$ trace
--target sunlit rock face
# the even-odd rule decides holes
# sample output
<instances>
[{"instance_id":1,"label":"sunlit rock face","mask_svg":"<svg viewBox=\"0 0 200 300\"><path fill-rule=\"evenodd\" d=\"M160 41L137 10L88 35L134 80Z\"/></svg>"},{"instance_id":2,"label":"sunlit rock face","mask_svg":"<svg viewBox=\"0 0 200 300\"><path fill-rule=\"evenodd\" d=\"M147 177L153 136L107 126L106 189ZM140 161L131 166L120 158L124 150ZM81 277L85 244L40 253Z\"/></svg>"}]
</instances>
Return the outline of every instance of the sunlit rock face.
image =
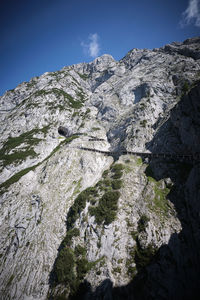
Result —
<instances>
[{"instance_id":1,"label":"sunlit rock face","mask_svg":"<svg viewBox=\"0 0 200 300\"><path fill-rule=\"evenodd\" d=\"M199 290L200 264L199 200L200 172L199 166L200 122L200 38L193 38L181 43L176 42L158 49L132 49L121 61L115 61L113 57L107 54L97 58L92 62L65 67L58 72L49 72L21 84L12 91L7 91L0 99L0 129L1 133L0 148L0 260L0 299L29 300L62 299L194 299ZM161 157L149 159L131 155L120 155L123 150L139 152L173 154L173 159ZM81 147L111 152L111 155L81 149ZM177 156L192 154L192 160Z\"/></svg>"}]
</instances>

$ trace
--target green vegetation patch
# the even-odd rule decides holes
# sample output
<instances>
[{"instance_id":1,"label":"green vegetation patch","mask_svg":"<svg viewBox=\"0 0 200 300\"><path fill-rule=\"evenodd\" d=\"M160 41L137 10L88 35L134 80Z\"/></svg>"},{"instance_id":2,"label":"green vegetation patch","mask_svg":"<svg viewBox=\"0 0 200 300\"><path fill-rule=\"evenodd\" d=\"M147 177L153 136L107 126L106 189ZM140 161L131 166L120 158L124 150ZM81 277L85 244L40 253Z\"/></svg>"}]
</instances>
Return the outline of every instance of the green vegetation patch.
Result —
<instances>
[{"instance_id":1,"label":"green vegetation patch","mask_svg":"<svg viewBox=\"0 0 200 300\"><path fill-rule=\"evenodd\" d=\"M54 277L54 287L59 284L64 284L69 286L70 290L70 296L73 296L78 291L79 287L85 276L91 269L95 267L95 265L102 259L96 260L98 261L89 262L86 257L86 253L87 253L86 249L80 245L77 245L74 250L67 246L61 249L58 255L54 265L54 271L53 269Z\"/></svg>"},{"instance_id":2,"label":"green vegetation patch","mask_svg":"<svg viewBox=\"0 0 200 300\"><path fill-rule=\"evenodd\" d=\"M75 109L80 109L83 105L81 101L77 101L73 99L69 94L68 97L67 97L69 101L69 106Z\"/></svg>"},{"instance_id":3,"label":"green vegetation patch","mask_svg":"<svg viewBox=\"0 0 200 300\"><path fill-rule=\"evenodd\" d=\"M130 250L129 255L130 257L126 259L126 263L127 273L131 278L134 278L137 272L137 269L135 265L135 253L136 249L134 246L134 248Z\"/></svg>"},{"instance_id":4,"label":"green vegetation patch","mask_svg":"<svg viewBox=\"0 0 200 300\"><path fill-rule=\"evenodd\" d=\"M138 160L136 162L137 166L139 166L143 164L142 158L140 157L136 159Z\"/></svg>"},{"instance_id":5,"label":"green vegetation patch","mask_svg":"<svg viewBox=\"0 0 200 300\"><path fill-rule=\"evenodd\" d=\"M54 273L55 271L56 279L57 283L66 283L66 281L69 285L73 285L75 280L75 274L74 270L75 264L75 259L73 251L69 248L66 247L66 248L61 249L57 258L55 262Z\"/></svg>"},{"instance_id":6,"label":"green vegetation patch","mask_svg":"<svg viewBox=\"0 0 200 300\"><path fill-rule=\"evenodd\" d=\"M29 89L35 86L37 82L38 81L36 81L32 79L31 81L30 79L30 81L26 83L26 87Z\"/></svg>"},{"instance_id":7,"label":"green vegetation patch","mask_svg":"<svg viewBox=\"0 0 200 300\"><path fill-rule=\"evenodd\" d=\"M123 175L122 171L124 168L122 164L117 164L112 166L111 170L105 170L102 176L104 180L101 180L93 187L88 188L80 193L76 198L67 215L67 228L68 230L72 229L76 221L82 212L85 208L87 202L90 202L89 213L94 216L97 223L99 224L103 224L107 225L111 223L115 218L117 213L117 205L120 194L118 190L122 187L122 181L109 176L109 172L111 175L120 173L120 177Z\"/></svg>"},{"instance_id":8,"label":"green vegetation patch","mask_svg":"<svg viewBox=\"0 0 200 300\"><path fill-rule=\"evenodd\" d=\"M130 250L129 254L130 258L129 257L126 261L127 272L130 277L131 275L131 278L134 278L137 273L138 272L145 268L153 261L155 256L157 252L157 248L154 245L150 244L146 247L145 248L141 247L139 243L137 237L136 239L136 246Z\"/></svg>"},{"instance_id":9,"label":"green vegetation patch","mask_svg":"<svg viewBox=\"0 0 200 300\"><path fill-rule=\"evenodd\" d=\"M74 117L79 116L79 112L77 111L76 111L72 114L72 118L76 118Z\"/></svg>"},{"instance_id":10,"label":"green vegetation patch","mask_svg":"<svg viewBox=\"0 0 200 300\"><path fill-rule=\"evenodd\" d=\"M109 174L109 170L105 170L102 175L103 178L106 178L108 175Z\"/></svg>"},{"instance_id":11,"label":"green vegetation patch","mask_svg":"<svg viewBox=\"0 0 200 300\"><path fill-rule=\"evenodd\" d=\"M170 189L166 187L164 187L162 186L162 182L158 181L157 181L153 178L149 176L148 179L148 181L153 185L154 197L150 204L149 202L149 207L157 212L161 212L165 215L168 213L169 209L169 208L167 197L168 193L169 195Z\"/></svg>"},{"instance_id":12,"label":"green vegetation patch","mask_svg":"<svg viewBox=\"0 0 200 300\"><path fill-rule=\"evenodd\" d=\"M3 161L3 167L14 163L15 164L21 163L24 159L25 161L27 157L32 158L34 158L38 156L38 155L32 148L26 151L16 151L11 154L6 155L2 155L0 154Z\"/></svg>"},{"instance_id":13,"label":"green vegetation patch","mask_svg":"<svg viewBox=\"0 0 200 300\"><path fill-rule=\"evenodd\" d=\"M140 232L141 232L145 230L148 224L148 223L150 220L146 215L142 215L139 220L138 223L138 229L137 227L139 233Z\"/></svg>"},{"instance_id":14,"label":"green vegetation patch","mask_svg":"<svg viewBox=\"0 0 200 300\"><path fill-rule=\"evenodd\" d=\"M78 72L77 72L80 77L84 80L87 80L89 76L86 74L82 74Z\"/></svg>"},{"instance_id":15,"label":"green vegetation patch","mask_svg":"<svg viewBox=\"0 0 200 300\"><path fill-rule=\"evenodd\" d=\"M85 100L85 94L81 91L79 92L77 92L77 96L79 97L81 103L83 103Z\"/></svg>"},{"instance_id":16,"label":"green vegetation patch","mask_svg":"<svg viewBox=\"0 0 200 300\"><path fill-rule=\"evenodd\" d=\"M76 257L80 257L85 256L87 252L85 248L79 245L78 244L75 248L75 253Z\"/></svg>"},{"instance_id":17,"label":"green vegetation patch","mask_svg":"<svg viewBox=\"0 0 200 300\"><path fill-rule=\"evenodd\" d=\"M135 250L135 257L134 257L137 268L138 272L139 271L149 265L152 261L156 253L156 251L157 249L150 244L145 248L144 249L142 248L137 244L137 246Z\"/></svg>"},{"instance_id":18,"label":"green vegetation patch","mask_svg":"<svg viewBox=\"0 0 200 300\"><path fill-rule=\"evenodd\" d=\"M146 127L147 121L148 120L142 120L141 122L140 120L140 124L144 129Z\"/></svg>"},{"instance_id":19,"label":"green vegetation patch","mask_svg":"<svg viewBox=\"0 0 200 300\"><path fill-rule=\"evenodd\" d=\"M92 127L92 131L97 131L102 129L98 127Z\"/></svg>"},{"instance_id":20,"label":"green vegetation patch","mask_svg":"<svg viewBox=\"0 0 200 300\"><path fill-rule=\"evenodd\" d=\"M128 268L128 272L127 272L130 277L133 278L134 278L137 273L137 269L136 266L129 265L132 263L128 261L127 264Z\"/></svg>"},{"instance_id":21,"label":"green vegetation patch","mask_svg":"<svg viewBox=\"0 0 200 300\"><path fill-rule=\"evenodd\" d=\"M108 191L103 195L99 201L99 202L98 206L89 208L89 211L91 215L95 216L95 220L98 225L103 224L108 225L113 222L116 216L118 207L117 205L120 195L119 191Z\"/></svg>"},{"instance_id":22,"label":"green vegetation patch","mask_svg":"<svg viewBox=\"0 0 200 300\"><path fill-rule=\"evenodd\" d=\"M113 166L112 164L111 171L113 172L122 171L124 168L123 164L114 164Z\"/></svg>"},{"instance_id":23,"label":"green vegetation patch","mask_svg":"<svg viewBox=\"0 0 200 300\"><path fill-rule=\"evenodd\" d=\"M31 167L27 168L23 170L22 170L14 175L6 181L0 185L0 195L7 191L10 186L11 185L16 182L23 176L32 170L33 170L40 164L36 164L38 165L35 165Z\"/></svg>"},{"instance_id":24,"label":"green vegetation patch","mask_svg":"<svg viewBox=\"0 0 200 300\"><path fill-rule=\"evenodd\" d=\"M71 246L72 238L75 237L79 236L80 234L80 233L79 229L75 228L71 228L73 229L68 230L64 239L63 240L61 245L63 246L61 247L70 246Z\"/></svg>"},{"instance_id":25,"label":"green vegetation patch","mask_svg":"<svg viewBox=\"0 0 200 300\"><path fill-rule=\"evenodd\" d=\"M89 211L90 215L95 216L95 220L98 225L103 224L108 225L114 221L116 217L118 208L118 200L120 196L120 194L119 190L121 189L122 185L122 180L118 179L121 178L123 174L124 166L121 164L113 164L110 169L111 170L105 170L102 175L103 179L98 182L95 187L102 193L103 191L103 195L98 200L98 205L92 206L89 207ZM93 204L92 201L91 204Z\"/></svg>"},{"instance_id":26,"label":"green vegetation patch","mask_svg":"<svg viewBox=\"0 0 200 300\"><path fill-rule=\"evenodd\" d=\"M154 188L155 195L154 200L154 206L158 209L164 212L165 213L167 213L169 209L168 202L167 198L166 198L170 191L170 189L166 188L160 188L160 187L157 183Z\"/></svg>"},{"instance_id":27,"label":"green vegetation patch","mask_svg":"<svg viewBox=\"0 0 200 300\"><path fill-rule=\"evenodd\" d=\"M140 107L142 111L143 110L146 108L146 104L144 103L140 103Z\"/></svg>"},{"instance_id":28,"label":"green vegetation patch","mask_svg":"<svg viewBox=\"0 0 200 300\"><path fill-rule=\"evenodd\" d=\"M58 89L55 89L55 88L51 90L57 97L62 96L63 96L65 100L69 100L67 101L70 107L77 109L81 108L83 105L82 101L84 100L81 97L80 101L76 100L74 100L74 98L70 95L62 90Z\"/></svg>"},{"instance_id":29,"label":"green vegetation patch","mask_svg":"<svg viewBox=\"0 0 200 300\"><path fill-rule=\"evenodd\" d=\"M83 209L85 208L87 200L88 202L91 201L97 194L97 193L96 189L91 187L92 188L88 188L80 193L76 198L67 215L67 228L68 230L72 228Z\"/></svg>"},{"instance_id":30,"label":"green vegetation patch","mask_svg":"<svg viewBox=\"0 0 200 300\"><path fill-rule=\"evenodd\" d=\"M131 233L132 238L135 240L137 240L138 235L138 231L132 230Z\"/></svg>"},{"instance_id":31,"label":"green vegetation patch","mask_svg":"<svg viewBox=\"0 0 200 300\"><path fill-rule=\"evenodd\" d=\"M190 90L191 88L188 82L186 81L185 81L182 87L182 97L185 93L186 95Z\"/></svg>"},{"instance_id":32,"label":"green vegetation patch","mask_svg":"<svg viewBox=\"0 0 200 300\"><path fill-rule=\"evenodd\" d=\"M33 147L40 143L43 139L37 138L33 135L41 133L45 134L47 133L50 126L51 125L49 125L40 129L36 128L30 131L24 133L16 137L9 137L7 141L0 150L0 156L4 167L13 163L17 164L29 157L33 158L38 156L38 154L34 151ZM18 147L23 144L24 144L23 148L17 149L13 151L13 149L17 148ZM11 155L9 153L12 151Z\"/></svg>"},{"instance_id":33,"label":"green vegetation patch","mask_svg":"<svg viewBox=\"0 0 200 300\"><path fill-rule=\"evenodd\" d=\"M151 184L153 191L154 196L153 199L149 198L148 201L148 205L150 209L155 211L156 213L160 212L164 216L168 214L170 208L167 197L170 192L170 190L171 186L169 185L165 185L162 180L158 181L154 178L155 176L153 171L151 167L149 166L148 166L145 171L148 181ZM191 169L191 164L190 166L189 164L187 169L187 164L177 163L172 163L174 168L176 168L177 173L178 172L180 171L180 178L182 174L183 175L186 179L188 174ZM171 169L171 165L169 163L169 169ZM185 171L186 177L184 174Z\"/></svg>"},{"instance_id":34,"label":"green vegetation patch","mask_svg":"<svg viewBox=\"0 0 200 300\"><path fill-rule=\"evenodd\" d=\"M120 179L122 177L123 173L122 170L123 172L124 166L121 164L114 164L111 168L111 172L113 173L112 178L116 179Z\"/></svg>"},{"instance_id":35,"label":"green vegetation patch","mask_svg":"<svg viewBox=\"0 0 200 300\"><path fill-rule=\"evenodd\" d=\"M40 90L35 93L32 95L33 97L44 96L52 93L57 97L59 98L62 97L64 98L64 103L60 104L56 103L57 104L52 103L52 107L56 106L54 107L56 108L59 104L61 109L61 110L65 108L65 104L75 109L79 109L83 106L84 98L84 94L82 93L78 93L77 95L79 99L80 100L76 100L70 95L64 91L60 89L56 88L53 88L49 90ZM51 105L50 103L49 105Z\"/></svg>"},{"instance_id":36,"label":"green vegetation patch","mask_svg":"<svg viewBox=\"0 0 200 300\"><path fill-rule=\"evenodd\" d=\"M126 159L125 162L127 164L129 164L131 162L130 159Z\"/></svg>"},{"instance_id":37,"label":"green vegetation patch","mask_svg":"<svg viewBox=\"0 0 200 300\"><path fill-rule=\"evenodd\" d=\"M14 278L14 275L12 274L9 279L7 283L7 287L10 286L10 285L12 282Z\"/></svg>"},{"instance_id":38,"label":"green vegetation patch","mask_svg":"<svg viewBox=\"0 0 200 300\"><path fill-rule=\"evenodd\" d=\"M113 272L116 273L121 273L121 269L118 265L117 267L113 268Z\"/></svg>"},{"instance_id":39,"label":"green vegetation patch","mask_svg":"<svg viewBox=\"0 0 200 300\"><path fill-rule=\"evenodd\" d=\"M7 153L12 150L12 149L17 147L24 143L29 143L27 144L35 145L39 143L40 141L40 139L36 138L33 137L34 134L39 132L36 130L31 130L31 131L24 133L19 136L15 137L9 137L7 141L4 145L2 149L0 150L2 155L2 152Z\"/></svg>"},{"instance_id":40,"label":"green vegetation patch","mask_svg":"<svg viewBox=\"0 0 200 300\"><path fill-rule=\"evenodd\" d=\"M11 185L18 181L23 176L29 172L34 170L37 167L54 155L60 148L62 145L70 143L73 139L78 138L78 136L75 136L67 138L61 142L58 146L54 148L52 152L41 162L33 166L32 166L20 171L14 175L6 181L1 184L0 187L0 195L7 191L10 186Z\"/></svg>"},{"instance_id":41,"label":"green vegetation patch","mask_svg":"<svg viewBox=\"0 0 200 300\"><path fill-rule=\"evenodd\" d=\"M122 185L122 180L114 179L116 180L112 180L111 185L112 183L112 187L114 190L118 190L121 189Z\"/></svg>"}]
</instances>

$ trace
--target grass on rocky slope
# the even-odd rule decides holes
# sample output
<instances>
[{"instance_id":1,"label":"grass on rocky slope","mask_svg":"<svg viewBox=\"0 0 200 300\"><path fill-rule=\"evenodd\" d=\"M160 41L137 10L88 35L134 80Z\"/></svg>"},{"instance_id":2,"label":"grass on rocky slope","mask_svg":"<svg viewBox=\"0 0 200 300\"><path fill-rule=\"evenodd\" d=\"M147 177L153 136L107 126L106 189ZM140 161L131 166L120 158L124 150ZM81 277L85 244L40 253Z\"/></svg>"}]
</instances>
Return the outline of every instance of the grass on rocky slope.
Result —
<instances>
[{"instance_id":1,"label":"grass on rocky slope","mask_svg":"<svg viewBox=\"0 0 200 300\"><path fill-rule=\"evenodd\" d=\"M138 238L139 234L143 233L145 232L147 227L150 220L148 216L144 214L143 214L138 221L137 231L132 231L131 234L132 238L136 241L136 245L129 251L129 257L126 261L127 272L130 277L134 278L138 271L140 271L148 266L152 261L156 253L157 249L154 244L150 244L145 247L142 247L140 243Z\"/></svg>"},{"instance_id":2,"label":"grass on rocky slope","mask_svg":"<svg viewBox=\"0 0 200 300\"><path fill-rule=\"evenodd\" d=\"M83 92L77 92L77 99L75 99L70 95L64 91L60 89L56 88L53 88L49 90L40 90L35 93L34 94L33 96L35 97L48 95L53 93L56 97L60 99L63 98L64 100L64 102L60 103L55 102L57 103L51 102L47 103L48 106L52 108L55 108L59 106L61 110L65 109L68 106L75 109L79 109L82 107L85 100L85 96ZM33 104L35 103L30 103L28 104L29 106Z\"/></svg>"},{"instance_id":3,"label":"grass on rocky slope","mask_svg":"<svg viewBox=\"0 0 200 300\"><path fill-rule=\"evenodd\" d=\"M78 244L74 249L67 247L62 247L57 257L54 265L53 274L52 290L56 289L56 295L60 289L56 287L61 285L61 291L58 297L52 299L60 299L61 294L66 300L66 292L67 291L63 292L62 285L69 288L70 292L70 298L79 291L79 287L85 276L90 270L94 268L96 264L102 260L103 258L97 260L92 262L89 262L86 257L87 252L85 248Z\"/></svg>"},{"instance_id":4,"label":"grass on rocky slope","mask_svg":"<svg viewBox=\"0 0 200 300\"><path fill-rule=\"evenodd\" d=\"M90 75L84 74L80 74L82 73L77 72L80 77L84 80L87 80L89 76Z\"/></svg>"},{"instance_id":5,"label":"grass on rocky slope","mask_svg":"<svg viewBox=\"0 0 200 300\"><path fill-rule=\"evenodd\" d=\"M33 147L39 144L43 139L34 137L35 134L43 133L45 136L48 131L50 125L49 125L40 129L38 128L32 130L24 133L16 137L9 137L5 144L3 146L0 150L0 155L1 159L3 162L3 167L4 167L11 164L16 164L20 163L28 157L33 158L38 156L38 154L34 151Z\"/></svg>"},{"instance_id":6,"label":"grass on rocky slope","mask_svg":"<svg viewBox=\"0 0 200 300\"><path fill-rule=\"evenodd\" d=\"M161 213L166 216L169 210L169 206L167 196L169 194L170 190L169 188L165 187L162 186L162 181L157 181L153 178L149 176L148 179L149 183L152 185L153 193L153 198L148 200L149 204L149 208L157 213Z\"/></svg>"},{"instance_id":7,"label":"grass on rocky slope","mask_svg":"<svg viewBox=\"0 0 200 300\"><path fill-rule=\"evenodd\" d=\"M117 213L118 207L117 203L120 196L120 192L119 191L122 185L122 181L119 179L122 177L123 173L124 166L121 164L115 164L113 165L112 165L110 170L108 170L104 171L103 176L103 180L99 181L96 186L103 194L101 196L95 204L90 206L89 209L89 213L94 216L95 216L95 220L98 225L103 224L108 225L114 221Z\"/></svg>"},{"instance_id":8,"label":"grass on rocky slope","mask_svg":"<svg viewBox=\"0 0 200 300\"><path fill-rule=\"evenodd\" d=\"M154 196L147 199L146 199L148 202L148 208L152 210L156 212L154 213L160 214L160 213L164 216L166 216L168 214L170 207L168 202L167 195L169 194L170 190L168 187L166 187L162 179L158 181L153 177L155 177L153 172L150 166L147 166L146 170L145 172L147 177L148 183L152 188L152 195Z\"/></svg>"},{"instance_id":9,"label":"grass on rocky slope","mask_svg":"<svg viewBox=\"0 0 200 300\"><path fill-rule=\"evenodd\" d=\"M113 222L116 216L117 210L118 208L117 203L120 196L120 195L119 191L107 191L109 192L105 192L103 196L100 199L98 205L93 207L92 205L89 210L89 211L91 215L95 216L95 220L98 225L102 224L108 225Z\"/></svg>"},{"instance_id":10,"label":"grass on rocky slope","mask_svg":"<svg viewBox=\"0 0 200 300\"><path fill-rule=\"evenodd\" d=\"M122 181L119 179L123 174L122 170L125 167L121 164L114 164L110 170L104 171L103 175L103 179L98 182L95 187L88 188L80 193L76 198L68 213L67 218L67 230L71 229L74 225L80 214L85 208L88 201L90 204L89 211L90 215L95 216L95 220L98 225L102 224L109 225L115 219L117 212L117 203L120 196L119 191L122 185Z\"/></svg>"},{"instance_id":11,"label":"grass on rocky slope","mask_svg":"<svg viewBox=\"0 0 200 300\"><path fill-rule=\"evenodd\" d=\"M59 253L56 259L52 273L53 277L52 284L52 291L60 284L68 287L70 291L70 296L73 296L79 289L79 287L85 276L90 270L96 266L96 264L102 260L102 258L95 261L89 262L86 256L87 252L86 248L79 244L72 248L72 244L73 238L79 237L80 233L78 228L73 228L68 231L64 239L61 244ZM65 296L66 293L62 290L59 296Z\"/></svg>"},{"instance_id":12,"label":"grass on rocky slope","mask_svg":"<svg viewBox=\"0 0 200 300\"><path fill-rule=\"evenodd\" d=\"M53 149L53 151L42 161L35 165L22 170L17 173L4 182L0 185L0 195L6 192L12 184L16 183L20 178L29 172L35 170L36 166L37 167L54 155L61 147L63 145L71 142L74 139L79 137L77 136L73 136L71 137L66 139L59 143L59 145Z\"/></svg>"}]
</instances>

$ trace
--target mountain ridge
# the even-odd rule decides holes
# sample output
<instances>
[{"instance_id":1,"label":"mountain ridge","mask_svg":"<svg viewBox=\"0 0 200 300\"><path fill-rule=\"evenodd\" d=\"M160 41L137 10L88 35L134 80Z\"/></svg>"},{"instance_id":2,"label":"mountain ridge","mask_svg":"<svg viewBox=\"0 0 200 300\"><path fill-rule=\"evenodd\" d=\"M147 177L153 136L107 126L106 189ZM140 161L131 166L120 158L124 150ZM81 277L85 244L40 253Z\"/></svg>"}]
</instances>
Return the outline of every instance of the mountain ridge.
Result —
<instances>
[{"instance_id":1,"label":"mountain ridge","mask_svg":"<svg viewBox=\"0 0 200 300\"><path fill-rule=\"evenodd\" d=\"M121 61L116 61L109 55L103 55L92 62L69 66L55 72L47 72L24 83L0 97L1 163L0 167L1 239L1 299L8 299L67 299L85 297L85 299L142 299L189 299L199 287L198 277L200 262L198 251L200 243L198 236L199 221L198 217L199 207L199 163L164 160L160 158L143 159L129 155L122 155L124 151L175 154L200 153L199 144L200 49L200 38L193 38L180 43L173 43L158 49L132 49ZM93 152L83 151L80 147L120 153L117 158ZM58 134L59 125L67 128L69 135L65 138Z\"/></svg>"}]
</instances>

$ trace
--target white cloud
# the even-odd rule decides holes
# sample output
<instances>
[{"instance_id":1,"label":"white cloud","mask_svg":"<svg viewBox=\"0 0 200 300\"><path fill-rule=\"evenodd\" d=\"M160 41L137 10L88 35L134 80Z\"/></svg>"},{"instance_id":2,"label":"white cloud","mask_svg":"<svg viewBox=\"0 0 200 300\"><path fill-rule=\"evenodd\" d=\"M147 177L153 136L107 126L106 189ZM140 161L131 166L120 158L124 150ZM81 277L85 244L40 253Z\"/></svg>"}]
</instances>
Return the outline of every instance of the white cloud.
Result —
<instances>
[{"instance_id":1,"label":"white cloud","mask_svg":"<svg viewBox=\"0 0 200 300\"><path fill-rule=\"evenodd\" d=\"M181 27L184 27L190 24L190 23L194 23L195 26L200 27L200 0L189 0L188 7L186 9L182 14L182 18L180 22Z\"/></svg>"},{"instance_id":2,"label":"white cloud","mask_svg":"<svg viewBox=\"0 0 200 300\"><path fill-rule=\"evenodd\" d=\"M88 38L88 43L82 42L81 43L81 47L82 45L85 54L87 54L93 58L95 58L99 55L100 49L99 41L99 37L97 33L93 33L95 34L90 34Z\"/></svg>"}]
</instances>

